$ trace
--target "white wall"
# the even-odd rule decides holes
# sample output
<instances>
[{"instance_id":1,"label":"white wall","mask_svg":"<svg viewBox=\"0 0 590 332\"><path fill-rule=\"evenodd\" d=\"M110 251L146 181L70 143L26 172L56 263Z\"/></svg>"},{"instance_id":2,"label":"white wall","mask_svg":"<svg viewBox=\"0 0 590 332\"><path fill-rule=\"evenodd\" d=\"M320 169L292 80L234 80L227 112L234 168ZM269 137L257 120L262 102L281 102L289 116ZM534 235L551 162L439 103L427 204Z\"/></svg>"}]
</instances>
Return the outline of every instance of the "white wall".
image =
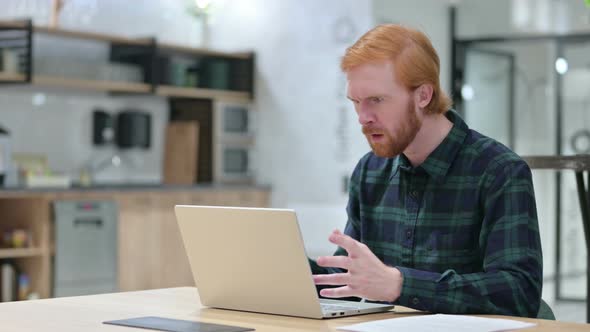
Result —
<instances>
[{"instance_id":1,"label":"white wall","mask_svg":"<svg viewBox=\"0 0 590 332\"><path fill-rule=\"evenodd\" d=\"M492 35L499 35L533 33L562 33L585 32L590 31L590 15L588 15L588 8L583 1L571 0L497 0L493 1L481 0L458 0L458 7L458 32L461 37L472 37Z\"/></svg>"},{"instance_id":2,"label":"white wall","mask_svg":"<svg viewBox=\"0 0 590 332\"><path fill-rule=\"evenodd\" d=\"M449 8L450 0L417 0L411 1L412 5L408 5L408 1L400 0L373 0L373 16L376 24L387 23L394 23L401 24L418 29L427 34L438 53L441 66L440 80L443 90L450 94L450 58L451 42L449 18Z\"/></svg>"},{"instance_id":3,"label":"white wall","mask_svg":"<svg viewBox=\"0 0 590 332\"><path fill-rule=\"evenodd\" d=\"M0 91L1 105L0 110L0 123L11 131L13 152L42 154L47 156L49 165L52 170L69 174L76 180L83 166L91 163L96 164L115 153L114 148L92 148L92 110L97 107L112 111L130 107L148 112L152 117L152 148L148 151L135 150L121 154L124 163L119 167L107 168L96 174L96 182L123 182L138 183L155 182L160 179L161 168L163 129L167 119L166 104L162 98L148 97L139 97L111 98L100 94L82 93L74 95L57 90L40 89L28 87L4 88ZM46 101L43 106L35 106L32 101L35 95L43 94Z\"/></svg>"},{"instance_id":4,"label":"white wall","mask_svg":"<svg viewBox=\"0 0 590 332\"><path fill-rule=\"evenodd\" d=\"M272 183L274 190L273 199L274 205L283 206L293 203L340 202L342 198L341 178L350 173L360 155L368 149L357 125L353 109L346 104L348 112L340 111L344 97L343 75L339 71L339 60L345 49L369 27L369 3L356 1L288 1L250 0L237 3L228 1L221 4L213 17L211 42L214 47L223 49L254 48L257 56L256 108L260 113L258 137L260 160L259 177L262 182ZM344 41L337 40L338 24L344 19L348 20L354 30ZM337 134L339 121L345 121L348 137L341 139ZM241 32L236 37L236 28Z\"/></svg>"}]
</instances>

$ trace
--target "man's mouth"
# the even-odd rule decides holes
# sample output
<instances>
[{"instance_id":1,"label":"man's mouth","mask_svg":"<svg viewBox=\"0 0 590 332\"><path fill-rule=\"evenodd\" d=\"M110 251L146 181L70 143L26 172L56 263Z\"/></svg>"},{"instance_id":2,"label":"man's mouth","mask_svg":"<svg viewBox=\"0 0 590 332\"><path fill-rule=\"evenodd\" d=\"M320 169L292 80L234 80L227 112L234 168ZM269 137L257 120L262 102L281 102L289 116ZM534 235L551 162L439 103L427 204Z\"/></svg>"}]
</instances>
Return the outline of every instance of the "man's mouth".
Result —
<instances>
[{"instance_id":1,"label":"man's mouth","mask_svg":"<svg viewBox=\"0 0 590 332\"><path fill-rule=\"evenodd\" d=\"M371 140L374 141L379 141L385 136L382 134L373 133L375 134L370 134L368 135Z\"/></svg>"}]
</instances>

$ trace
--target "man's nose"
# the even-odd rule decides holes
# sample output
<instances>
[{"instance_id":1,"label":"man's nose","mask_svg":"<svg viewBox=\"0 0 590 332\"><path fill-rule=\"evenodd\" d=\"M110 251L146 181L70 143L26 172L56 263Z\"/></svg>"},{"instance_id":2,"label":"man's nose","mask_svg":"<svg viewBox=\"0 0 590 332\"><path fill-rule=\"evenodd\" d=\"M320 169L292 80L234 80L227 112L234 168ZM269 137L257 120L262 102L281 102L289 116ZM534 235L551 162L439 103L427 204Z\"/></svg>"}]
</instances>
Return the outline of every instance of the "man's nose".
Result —
<instances>
[{"instance_id":1,"label":"man's nose","mask_svg":"<svg viewBox=\"0 0 590 332\"><path fill-rule=\"evenodd\" d=\"M359 123L362 125L373 123L375 120L374 114L365 107L364 108L364 104L359 106L358 119Z\"/></svg>"}]
</instances>

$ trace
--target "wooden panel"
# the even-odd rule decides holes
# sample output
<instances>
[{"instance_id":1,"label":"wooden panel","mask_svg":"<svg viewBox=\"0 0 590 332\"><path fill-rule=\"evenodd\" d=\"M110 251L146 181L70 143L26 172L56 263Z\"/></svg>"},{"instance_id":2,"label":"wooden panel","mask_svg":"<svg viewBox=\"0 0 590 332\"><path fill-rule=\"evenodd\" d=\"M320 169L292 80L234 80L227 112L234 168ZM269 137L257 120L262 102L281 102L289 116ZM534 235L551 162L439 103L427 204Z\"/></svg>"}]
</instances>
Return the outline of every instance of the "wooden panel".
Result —
<instances>
[{"instance_id":1,"label":"wooden panel","mask_svg":"<svg viewBox=\"0 0 590 332\"><path fill-rule=\"evenodd\" d=\"M161 197L157 211L161 224L161 264L160 268L161 280L160 287L194 286L194 281L188 260L174 213L174 205L179 203L177 197L170 196Z\"/></svg>"},{"instance_id":2,"label":"wooden panel","mask_svg":"<svg viewBox=\"0 0 590 332\"><path fill-rule=\"evenodd\" d=\"M242 52L230 53L201 48L194 48L178 45L167 43L158 43L158 45L162 50L167 51L171 51L191 54L195 55L214 56L230 58L241 59L249 59L253 56L253 52Z\"/></svg>"},{"instance_id":3,"label":"wooden panel","mask_svg":"<svg viewBox=\"0 0 590 332\"><path fill-rule=\"evenodd\" d=\"M198 140L199 122L172 122L167 125L166 130L164 158L163 182L166 184L192 184L197 182L198 165L197 161L199 144Z\"/></svg>"},{"instance_id":4,"label":"wooden panel","mask_svg":"<svg viewBox=\"0 0 590 332\"><path fill-rule=\"evenodd\" d=\"M45 76L33 76L33 83L38 85L58 87L89 90L95 91L114 92L143 93L150 93L151 89L150 84L131 82L103 81L57 77Z\"/></svg>"},{"instance_id":5,"label":"wooden panel","mask_svg":"<svg viewBox=\"0 0 590 332\"><path fill-rule=\"evenodd\" d=\"M27 27L27 23L23 21L0 21L0 28L4 28L8 29L10 28L19 29L23 29Z\"/></svg>"},{"instance_id":6,"label":"wooden panel","mask_svg":"<svg viewBox=\"0 0 590 332\"><path fill-rule=\"evenodd\" d=\"M193 285L193 278L174 214L174 205L179 204L210 205L255 206L266 207L268 203L266 191L248 190L203 190L205 191L169 192L154 192L148 194L128 196L124 194L120 194L117 199L120 205L119 254L119 284L122 291Z\"/></svg>"},{"instance_id":7,"label":"wooden panel","mask_svg":"<svg viewBox=\"0 0 590 332\"><path fill-rule=\"evenodd\" d=\"M262 193L258 191L238 190L233 191L221 192L217 195L216 205L225 206L252 207L264 207L268 206L267 196L261 195Z\"/></svg>"},{"instance_id":8,"label":"wooden panel","mask_svg":"<svg viewBox=\"0 0 590 332\"><path fill-rule=\"evenodd\" d=\"M40 297L45 298L50 297L51 293L51 281L49 223L50 217L50 213L48 201L40 197L30 197L28 198L10 198L0 200L0 230L4 231L9 229L20 228L29 230L32 237L32 242L33 248L23 249L6 249L2 250L3 258L12 258L19 269L30 277L31 283L31 291L38 293Z\"/></svg>"},{"instance_id":9,"label":"wooden panel","mask_svg":"<svg viewBox=\"0 0 590 332\"><path fill-rule=\"evenodd\" d=\"M146 46L150 45L150 41L146 39L134 39L123 37L111 35L92 32L79 31L69 30L58 28L36 26L33 31L51 35L70 38L87 39L111 43L119 43L131 45Z\"/></svg>"},{"instance_id":10,"label":"wooden panel","mask_svg":"<svg viewBox=\"0 0 590 332\"><path fill-rule=\"evenodd\" d=\"M199 123L199 142L197 178L199 182L211 182L213 178L213 108L212 101L207 99L182 99L172 98L170 101L170 121L191 122L195 121Z\"/></svg>"},{"instance_id":11,"label":"wooden panel","mask_svg":"<svg viewBox=\"0 0 590 332\"><path fill-rule=\"evenodd\" d=\"M44 251L40 248L37 247L33 248L28 248L0 249L0 259L11 258L32 257L39 256L43 255Z\"/></svg>"},{"instance_id":12,"label":"wooden panel","mask_svg":"<svg viewBox=\"0 0 590 332\"><path fill-rule=\"evenodd\" d=\"M246 92L231 91L199 88L181 87L162 85L156 88L156 94L161 96L174 97L199 98L210 98L218 100L242 102L248 102L252 100L250 93Z\"/></svg>"},{"instance_id":13,"label":"wooden panel","mask_svg":"<svg viewBox=\"0 0 590 332\"><path fill-rule=\"evenodd\" d=\"M250 191L249 196L250 194L250 202L252 204L247 206L256 207L269 207L270 205L270 192L261 190L257 191Z\"/></svg>"},{"instance_id":14,"label":"wooden panel","mask_svg":"<svg viewBox=\"0 0 590 332\"><path fill-rule=\"evenodd\" d=\"M10 198L0 200L0 213L1 217L0 226L0 231L17 228L23 228L28 229L31 233L33 247L37 248L46 249L49 247L48 230L46 226L50 217L49 212L48 202L41 198Z\"/></svg>"},{"instance_id":15,"label":"wooden panel","mask_svg":"<svg viewBox=\"0 0 590 332\"><path fill-rule=\"evenodd\" d=\"M14 73L0 72L0 81L20 81L24 82L26 79L25 75L23 74L18 73Z\"/></svg>"},{"instance_id":16,"label":"wooden panel","mask_svg":"<svg viewBox=\"0 0 590 332\"><path fill-rule=\"evenodd\" d=\"M160 236L160 227L161 221L154 217L154 206L157 202L153 195L147 193L119 197L119 235L118 242L119 258L118 262L119 276L119 288L123 291L156 288L160 283L161 247Z\"/></svg>"},{"instance_id":17,"label":"wooden panel","mask_svg":"<svg viewBox=\"0 0 590 332\"><path fill-rule=\"evenodd\" d=\"M42 298L47 298L51 297L51 286L49 280L51 279L49 261L48 256L42 256L40 257L31 257L16 259L15 262L18 270L27 274L30 279L30 291L35 292Z\"/></svg>"}]
</instances>

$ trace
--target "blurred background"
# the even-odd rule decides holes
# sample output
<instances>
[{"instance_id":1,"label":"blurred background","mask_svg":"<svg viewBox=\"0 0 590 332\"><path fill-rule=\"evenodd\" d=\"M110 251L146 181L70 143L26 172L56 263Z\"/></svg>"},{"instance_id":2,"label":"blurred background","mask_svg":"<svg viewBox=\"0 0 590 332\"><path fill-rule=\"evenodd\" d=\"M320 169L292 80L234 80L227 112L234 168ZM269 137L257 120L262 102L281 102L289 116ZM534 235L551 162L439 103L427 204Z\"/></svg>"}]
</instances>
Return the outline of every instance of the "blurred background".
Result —
<instances>
[{"instance_id":1,"label":"blurred background","mask_svg":"<svg viewBox=\"0 0 590 332\"><path fill-rule=\"evenodd\" d=\"M343 51L372 26L382 23L401 23L427 32L440 56L442 87L453 96L455 106L471 127L502 142L522 156L582 156L590 154L590 4L583 0L363 0L133 0L3 0L0 15L0 164L0 272L2 301L193 285L192 278L173 215L174 204L254 206L296 209L309 257L330 254L335 248L326 241L330 232L346 223L347 181L357 161L369 150L345 93L345 78L338 68ZM544 255L544 297L560 320L586 322L588 256L578 190L574 170L535 169L533 173Z\"/></svg>"}]
</instances>

